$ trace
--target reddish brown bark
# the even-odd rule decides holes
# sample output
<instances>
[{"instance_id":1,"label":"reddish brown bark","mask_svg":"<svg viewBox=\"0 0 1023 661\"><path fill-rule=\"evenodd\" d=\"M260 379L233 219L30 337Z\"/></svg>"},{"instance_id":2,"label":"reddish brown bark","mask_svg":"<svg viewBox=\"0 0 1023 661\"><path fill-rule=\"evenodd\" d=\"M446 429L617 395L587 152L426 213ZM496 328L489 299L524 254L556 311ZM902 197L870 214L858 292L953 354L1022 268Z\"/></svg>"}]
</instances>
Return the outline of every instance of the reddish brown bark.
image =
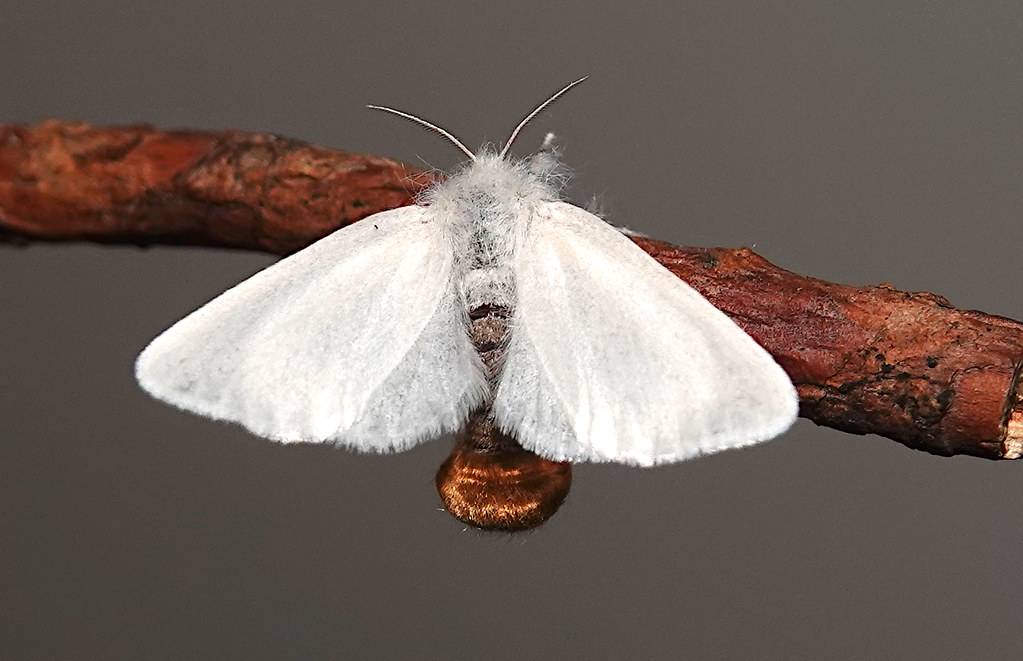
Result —
<instances>
[{"instance_id":1,"label":"reddish brown bark","mask_svg":"<svg viewBox=\"0 0 1023 661\"><path fill-rule=\"evenodd\" d=\"M272 135L236 132L160 131L144 125L104 129L81 123L50 121L32 127L0 125L0 231L10 240L85 240L116 243L222 246L286 254L335 229L382 210L409 204L417 191L432 180L429 176L390 159L325 149Z\"/></svg>"},{"instance_id":2,"label":"reddish brown bark","mask_svg":"<svg viewBox=\"0 0 1023 661\"><path fill-rule=\"evenodd\" d=\"M411 202L416 192L431 181L429 176L391 160L325 149L269 135L245 133L162 132L146 126L107 128L51 121L32 127L0 126L0 236L9 240L80 240L142 244L172 243L243 248L287 254L344 225L381 210ZM969 454L991 458L1018 458L1023 452L1023 388L1019 385L1023 357L1023 323L954 307L935 294L902 292L884 286L856 288L804 277L778 268L747 249L682 248L649 239L636 239L637 244L704 294L772 352L800 389L803 415L821 424L856 433L876 433L939 455Z\"/></svg>"},{"instance_id":3,"label":"reddish brown bark","mask_svg":"<svg viewBox=\"0 0 1023 661\"><path fill-rule=\"evenodd\" d=\"M636 240L649 254L701 292L770 351L798 386L802 415L820 424L855 433L878 433L918 449L943 455L968 454L993 458L1018 458L1023 450L1019 378L1023 357L1023 323L975 311L957 309L941 296L925 292L910 293L883 286L857 288L813 279L782 270L748 249L712 249L680 248L656 241Z\"/></svg>"}]
</instances>

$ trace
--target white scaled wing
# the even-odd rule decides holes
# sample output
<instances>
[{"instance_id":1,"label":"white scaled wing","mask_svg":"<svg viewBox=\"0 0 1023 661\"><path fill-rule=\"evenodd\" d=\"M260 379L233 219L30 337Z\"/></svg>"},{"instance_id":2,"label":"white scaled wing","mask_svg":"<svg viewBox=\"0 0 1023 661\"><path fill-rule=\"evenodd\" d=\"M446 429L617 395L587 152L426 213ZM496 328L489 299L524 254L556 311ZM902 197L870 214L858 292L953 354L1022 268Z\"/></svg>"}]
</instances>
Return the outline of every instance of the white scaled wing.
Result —
<instances>
[{"instance_id":1,"label":"white scaled wing","mask_svg":"<svg viewBox=\"0 0 1023 661\"><path fill-rule=\"evenodd\" d=\"M377 214L336 232L255 275L206 304L156 338L138 357L135 376L147 392L176 406L217 419L238 422L256 434L281 441L334 442L369 451L400 450L445 431L455 431L485 395L485 382L478 358L467 335L452 280L452 253L442 226L425 207L409 206Z\"/></svg>"},{"instance_id":2,"label":"white scaled wing","mask_svg":"<svg viewBox=\"0 0 1023 661\"><path fill-rule=\"evenodd\" d=\"M531 222L515 258L516 305L509 344L494 406L498 424L528 449L554 460L613 461L642 465L665 463L770 439L786 430L797 417L798 400L792 383L770 355L723 313L604 221L568 203L546 203Z\"/></svg>"}]
</instances>

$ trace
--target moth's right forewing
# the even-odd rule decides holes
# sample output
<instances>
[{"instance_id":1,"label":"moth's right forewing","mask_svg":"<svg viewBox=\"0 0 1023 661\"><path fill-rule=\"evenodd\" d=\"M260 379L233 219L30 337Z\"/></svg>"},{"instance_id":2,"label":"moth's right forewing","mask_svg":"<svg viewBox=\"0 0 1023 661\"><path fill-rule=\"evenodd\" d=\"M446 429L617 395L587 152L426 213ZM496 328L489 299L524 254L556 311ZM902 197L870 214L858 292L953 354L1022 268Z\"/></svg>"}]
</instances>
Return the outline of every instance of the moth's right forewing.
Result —
<instances>
[{"instance_id":1,"label":"moth's right forewing","mask_svg":"<svg viewBox=\"0 0 1023 661\"><path fill-rule=\"evenodd\" d=\"M425 207L409 206L377 214L339 231L264 270L206 304L156 338L139 357L135 370L140 384L153 395L179 407L214 418L238 422L260 436L286 441L333 441L365 450L402 449L443 431L455 430L484 395L479 362L465 331L452 280L452 253L442 225Z\"/></svg>"},{"instance_id":2,"label":"moth's right forewing","mask_svg":"<svg viewBox=\"0 0 1023 661\"><path fill-rule=\"evenodd\" d=\"M796 419L798 400L789 378L769 354L722 312L656 262L623 235L593 215L569 204L557 202L542 206L515 258L516 305L511 338L494 406L498 422L528 449L551 459L581 461L614 461L643 465L663 463L765 440L781 433Z\"/></svg>"}]
</instances>

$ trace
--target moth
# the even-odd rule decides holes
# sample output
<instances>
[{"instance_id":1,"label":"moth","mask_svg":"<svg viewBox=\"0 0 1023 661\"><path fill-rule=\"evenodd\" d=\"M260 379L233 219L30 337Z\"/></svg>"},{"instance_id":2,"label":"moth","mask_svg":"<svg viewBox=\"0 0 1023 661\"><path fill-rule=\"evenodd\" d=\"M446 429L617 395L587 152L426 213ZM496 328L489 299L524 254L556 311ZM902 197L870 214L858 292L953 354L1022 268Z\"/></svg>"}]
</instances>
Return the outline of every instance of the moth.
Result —
<instances>
[{"instance_id":1,"label":"moth","mask_svg":"<svg viewBox=\"0 0 1023 661\"><path fill-rule=\"evenodd\" d=\"M465 153L467 162L411 205L378 213L337 231L233 287L173 325L145 348L136 361L136 379L148 393L177 407L215 419L236 422L258 435L278 441L331 443L362 451L395 452L461 427L473 411L490 402L497 426L535 454L556 461L619 462L646 467L767 440L785 431L797 417L797 395L787 375L769 354L723 313L601 218L560 199L556 170L542 153L520 161L508 157L509 148L526 123L582 79L563 87L520 122L500 151L486 148L475 154L450 133L413 115L377 106L437 130ZM467 333L468 311L492 305L511 311L498 375L488 375Z\"/></svg>"}]
</instances>

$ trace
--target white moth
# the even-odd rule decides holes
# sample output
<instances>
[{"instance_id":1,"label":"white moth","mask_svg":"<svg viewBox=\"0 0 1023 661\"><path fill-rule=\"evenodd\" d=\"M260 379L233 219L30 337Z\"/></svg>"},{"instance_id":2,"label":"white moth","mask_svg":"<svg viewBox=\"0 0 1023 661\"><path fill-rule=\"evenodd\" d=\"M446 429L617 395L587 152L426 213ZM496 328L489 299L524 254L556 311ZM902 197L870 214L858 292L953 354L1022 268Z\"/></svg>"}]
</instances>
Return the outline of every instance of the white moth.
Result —
<instances>
[{"instance_id":1,"label":"white moth","mask_svg":"<svg viewBox=\"0 0 1023 661\"><path fill-rule=\"evenodd\" d=\"M364 451L398 451L462 426L470 413L491 399L497 425L530 450L548 459L654 465L767 440L787 430L797 415L797 395L788 377L770 355L723 313L600 218L561 200L549 159L508 160L507 150L526 122L581 79L562 89L523 119L501 151L474 154L449 133L414 116L383 108L436 129L467 154L468 162L414 205L381 212L337 231L228 290L160 334L138 357L135 374L143 389L172 405L213 418L239 423L257 435L284 442L329 442ZM503 363L493 393L467 331L467 311L486 304L512 310Z\"/></svg>"}]
</instances>

